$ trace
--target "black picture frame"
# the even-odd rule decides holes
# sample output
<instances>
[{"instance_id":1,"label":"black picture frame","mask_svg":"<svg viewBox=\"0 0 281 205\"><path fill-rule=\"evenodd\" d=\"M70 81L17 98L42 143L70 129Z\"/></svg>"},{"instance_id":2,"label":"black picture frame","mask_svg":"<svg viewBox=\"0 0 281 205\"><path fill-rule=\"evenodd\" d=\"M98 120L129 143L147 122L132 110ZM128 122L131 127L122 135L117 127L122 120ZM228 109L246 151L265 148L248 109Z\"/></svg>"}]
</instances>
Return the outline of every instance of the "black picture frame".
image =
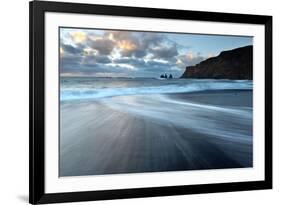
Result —
<instances>
[{"instance_id":1,"label":"black picture frame","mask_svg":"<svg viewBox=\"0 0 281 205\"><path fill-rule=\"evenodd\" d=\"M272 189L272 17L259 15L238 14L207 12L146 8L84 4L55 2L37 1L32 1L29 6L30 17L29 22L30 28L29 32L30 60L30 87L30 102L29 117L30 126L29 130L30 134L29 153L30 153L29 162L29 202L32 204L39 204L63 202L86 201L97 200L116 199L146 197L191 194L222 192L252 190L267 189ZM265 114L265 180L261 181L253 181L229 183L171 186L164 187L142 188L126 189L99 191L86 191L66 193L45 193L45 129L45 106L44 63L44 47L45 31L44 27L45 23L45 12L53 12L106 15L115 16L144 17L168 19L195 20L214 22L243 23L264 25L265 29Z\"/></svg>"}]
</instances>

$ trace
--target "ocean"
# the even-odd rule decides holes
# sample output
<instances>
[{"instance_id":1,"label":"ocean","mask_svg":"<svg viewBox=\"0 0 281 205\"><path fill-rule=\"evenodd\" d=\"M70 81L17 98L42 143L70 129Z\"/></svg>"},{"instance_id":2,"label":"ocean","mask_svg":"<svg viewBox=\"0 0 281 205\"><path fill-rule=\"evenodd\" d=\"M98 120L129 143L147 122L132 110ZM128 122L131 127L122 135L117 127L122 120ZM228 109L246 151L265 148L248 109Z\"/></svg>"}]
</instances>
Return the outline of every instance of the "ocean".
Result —
<instances>
[{"instance_id":1,"label":"ocean","mask_svg":"<svg viewBox=\"0 0 281 205\"><path fill-rule=\"evenodd\" d=\"M83 100L89 100L116 96L139 95L161 94L174 93L188 93L201 91L216 90L251 90L253 86L251 80L227 80L205 79L168 79L146 78L106 78L84 77L61 77L60 84L61 93L60 94L60 101Z\"/></svg>"}]
</instances>

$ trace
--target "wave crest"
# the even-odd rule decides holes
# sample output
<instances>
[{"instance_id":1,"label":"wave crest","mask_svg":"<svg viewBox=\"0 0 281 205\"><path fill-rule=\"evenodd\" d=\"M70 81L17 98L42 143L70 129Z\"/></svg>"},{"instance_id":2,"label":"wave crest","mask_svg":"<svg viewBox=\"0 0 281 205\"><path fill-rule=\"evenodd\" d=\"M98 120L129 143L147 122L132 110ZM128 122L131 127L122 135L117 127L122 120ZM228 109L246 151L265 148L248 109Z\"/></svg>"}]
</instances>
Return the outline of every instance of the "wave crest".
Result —
<instances>
[{"instance_id":1,"label":"wave crest","mask_svg":"<svg viewBox=\"0 0 281 205\"><path fill-rule=\"evenodd\" d=\"M253 86L251 81L243 80L243 81L215 82L213 81L209 82L203 81L205 82L198 82L190 83L183 85L172 84L170 85L151 86L133 87L109 88L101 88L97 89L93 88L61 88L60 99L61 101L76 100L83 100L96 99L108 97L121 96L134 95L153 94L186 93L202 91L213 90L251 90Z\"/></svg>"}]
</instances>

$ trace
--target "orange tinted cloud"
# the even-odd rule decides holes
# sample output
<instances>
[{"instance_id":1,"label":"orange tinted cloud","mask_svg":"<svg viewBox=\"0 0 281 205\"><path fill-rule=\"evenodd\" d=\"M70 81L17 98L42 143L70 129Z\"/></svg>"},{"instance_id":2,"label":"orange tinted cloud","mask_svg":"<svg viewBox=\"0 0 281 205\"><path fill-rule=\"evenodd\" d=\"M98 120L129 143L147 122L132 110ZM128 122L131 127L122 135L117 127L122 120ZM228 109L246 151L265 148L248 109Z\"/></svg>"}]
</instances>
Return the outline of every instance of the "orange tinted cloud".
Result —
<instances>
[{"instance_id":1,"label":"orange tinted cloud","mask_svg":"<svg viewBox=\"0 0 281 205\"><path fill-rule=\"evenodd\" d=\"M137 47L135 44L130 41L124 40L119 41L117 43L119 48L121 48L123 50L127 50L132 51L130 50L135 50Z\"/></svg>"},{"instance_id":2,"label":"orange tinted cloud","mask_svg":"<svg viewBox=\"0 0 281 205\"><path fill-rule=\"evenodd\" d=\"M79 31L71 33L71 36L75 43L80 43L84 42L87 38L87 37L86 33L85 33L81 31Z\"/></svg>"}]
</instances>

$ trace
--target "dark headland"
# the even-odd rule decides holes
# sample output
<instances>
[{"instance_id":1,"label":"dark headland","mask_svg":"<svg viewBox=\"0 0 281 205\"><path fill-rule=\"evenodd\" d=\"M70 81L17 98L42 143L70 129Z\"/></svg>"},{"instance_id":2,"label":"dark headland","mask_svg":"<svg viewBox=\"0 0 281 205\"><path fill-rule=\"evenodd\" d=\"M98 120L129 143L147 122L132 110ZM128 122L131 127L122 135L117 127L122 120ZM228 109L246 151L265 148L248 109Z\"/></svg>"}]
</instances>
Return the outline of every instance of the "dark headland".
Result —
<instances>
[{"instance_id":1,"label":"dark headland","mask_svg":"<svg viewBox=\"0 0 281 205\"><path fill-rule=\"evenodd\" d=\"M221 52L218 56L209 58L205 60L194 66L187 66L185 71L181 77L182 78L198 78L202 79L206 78L219 79L247 79L251 80L253 77L253 46L247 46Z\"/></svg>"}]
</instances>

